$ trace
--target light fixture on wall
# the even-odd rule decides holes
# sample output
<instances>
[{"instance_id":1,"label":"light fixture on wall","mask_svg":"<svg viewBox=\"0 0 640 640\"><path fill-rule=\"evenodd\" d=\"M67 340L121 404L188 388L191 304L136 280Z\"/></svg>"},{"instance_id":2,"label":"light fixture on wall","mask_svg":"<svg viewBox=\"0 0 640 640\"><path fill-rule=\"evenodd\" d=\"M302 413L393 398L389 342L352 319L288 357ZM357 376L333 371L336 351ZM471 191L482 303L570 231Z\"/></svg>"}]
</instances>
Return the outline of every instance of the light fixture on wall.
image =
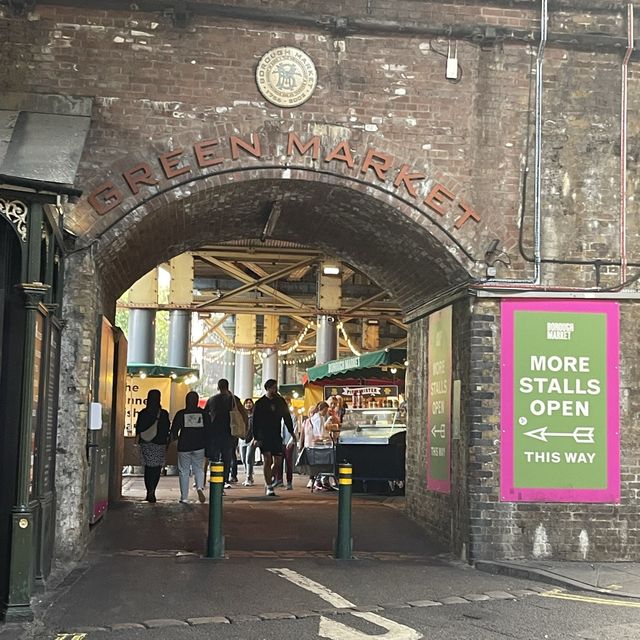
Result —
<instances>
[{"instance_id":1,"label":"light fixture on wall","mask_svg":"<svg viewBox=\"0 0 640 640\"><path fill-rule=\"evenodd\" d=\"M323 267L323 274L326 275L339 275L340 273L340 267L336 265L329 264L325 264Z\"/></svg>"}]
</instances>

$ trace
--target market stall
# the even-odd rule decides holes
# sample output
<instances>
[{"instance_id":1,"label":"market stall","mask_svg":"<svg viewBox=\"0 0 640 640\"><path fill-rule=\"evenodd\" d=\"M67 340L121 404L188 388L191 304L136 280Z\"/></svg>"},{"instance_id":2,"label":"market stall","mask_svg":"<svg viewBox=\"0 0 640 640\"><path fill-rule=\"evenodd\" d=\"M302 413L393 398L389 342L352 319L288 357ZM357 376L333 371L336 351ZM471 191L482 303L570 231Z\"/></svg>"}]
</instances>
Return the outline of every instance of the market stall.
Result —
<instances>
[{"instance_id":1,"label":"market stall","mask_svg":"<svg viewBox=\"0 0 640 640\"><path fill-rule=\"evenodd\" d=\"M387 349L329 362L307 369L308 383L323 387L323 397L327 399L333 396L341 397L345 403L345 412L342 418L342 426L337 445L337 460L350 462L353 466L353 479L361 482L365 490L380 489L384 482L393 490L404 486L405 474L406 418L403 394L404 388L404 372L406 368L406 349Z\"/></svg>"}]
</instances>

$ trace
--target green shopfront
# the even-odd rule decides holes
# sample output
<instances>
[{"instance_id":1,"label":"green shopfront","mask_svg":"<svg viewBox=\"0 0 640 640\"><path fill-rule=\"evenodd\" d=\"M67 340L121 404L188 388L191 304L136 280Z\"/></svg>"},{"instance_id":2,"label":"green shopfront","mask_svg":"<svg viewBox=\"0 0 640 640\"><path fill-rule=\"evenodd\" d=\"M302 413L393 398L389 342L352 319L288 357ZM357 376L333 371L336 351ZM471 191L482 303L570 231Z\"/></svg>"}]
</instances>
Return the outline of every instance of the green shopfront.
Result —
<instances>
[{"instance_id":1,"label":"green shopfront","mask_svg":"<svg viewBox=\"0 0 640 640\"><path fill-rule=\"evenodd\" d=\"M64 260L63 204L81 193L72 187L77 165L89 122L90 102L81 100L63 105L54 97L5 94L0 99L0 122L6 135L0 148L0 487L0 610L8 621L32 617L29 602L35 588L43 585L51 571L56 518L55 470L62 324L61 319Z\"/></svg>"},{"instance_id":2,"label":"green shopfront","mask_svg":"<svg viewBox=\"0 0 640 640\"><path fill-rule=\"evenodd\" d=\"M55 523L55 497L54 482L58 401L58 379L60 354L62 267L63 255L60 218L55 195L12 190L5 187L0 189L0 405L0 480L3 490L0 495L0 593L9 619L29 616L29 601L34 583L45 581L51 569Z\"/></svg>"}]
</instances>

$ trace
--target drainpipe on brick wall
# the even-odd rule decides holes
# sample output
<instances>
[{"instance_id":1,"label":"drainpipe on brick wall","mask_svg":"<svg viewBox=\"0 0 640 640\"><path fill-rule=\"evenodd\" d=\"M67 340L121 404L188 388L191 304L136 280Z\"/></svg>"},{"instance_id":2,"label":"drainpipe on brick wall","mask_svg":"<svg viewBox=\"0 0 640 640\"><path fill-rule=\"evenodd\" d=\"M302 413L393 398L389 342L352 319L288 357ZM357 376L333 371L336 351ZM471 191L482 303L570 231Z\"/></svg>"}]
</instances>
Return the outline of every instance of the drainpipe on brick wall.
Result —
<instances>
[{"instance_id":1,"label":"drainpipe on brick wall","mask_svg":"<svg viewBox=\"0 0 640 640\"><path fill-rule=\"evenodd\" d=\"M535 117L535 178L534 203L534 284L539 284L541 275L541 167L542 143L542 111L543 73L544 51L546 46L548 17L547 0L541 0L541 34L536 63Z\"/></svg>"},{"instance_id":2,"label":"drainpipe on brick wall","mask_svg":"<svg viewBox=\"0 0 640 640\"><path fill-rule=\"evenodd\" d=\"M540 39L536 62L535 107L534 184L534 222L533 226L534 244L534 273L532 279L494 279L490 281L480 283L474 287L483 289L498 288L504 289L511 288L524 289L540 287L541 274L541 166L542 144L542 117L543 83L543 70L544 54L547 38L547 31L548 15L547 0L541 0Z\"/></svg>"},{"instance_id":3,"label":"drainpipe on brick wall","mask_svg":"<svg viewBox=\"0 0 640 640\"><path fill-rule=\"evenodd\" d=\"M620 129L620 258L621 262L620 271L620 284L624 284L626 280L627 258L626 235L627 201L627 152L628 76L628 64L633 51L634 25L634 11L632 3L627 4L627 31L628 43L622 65L622 71Z\"/></svg>"},{"instance_id":4,"label":"drainpipe on brick wall","mask_svg":"<svg viewBox=\"0 0 640 640\"><path fill-rule=\"evenodd\" d=\"M640 278L640 272L628 281L626 279L627 257L626 246L626 183L627 107L628 63L634 49L633 42L633 5L628 2L627 35L627 46L622 65L621 134L620 169L620 253L621 259L620 284L610 288L592 287L588 288L578 287L558 287L541 285L539 281L541 257L540 251L541 229L540 198L541 176L541 119L542 97L542 70L543 56L547 33L547 0L542 0L541 15L541 37L536 67L535 134L535 174L534 219L534 277L531 281L521 280L494 280L474 285L470 288L480 291L484 290L488 296L499 295L498 290L504 292L510 289L536 291L554 293L585 294L592 297L599 293L605 298L609 298L613 292L618 292L623 288ZM637 299L637 294L631 294L628 299ZM497 292L494 294L490 293L491 289Z\"/></svg>"}]
</instances>

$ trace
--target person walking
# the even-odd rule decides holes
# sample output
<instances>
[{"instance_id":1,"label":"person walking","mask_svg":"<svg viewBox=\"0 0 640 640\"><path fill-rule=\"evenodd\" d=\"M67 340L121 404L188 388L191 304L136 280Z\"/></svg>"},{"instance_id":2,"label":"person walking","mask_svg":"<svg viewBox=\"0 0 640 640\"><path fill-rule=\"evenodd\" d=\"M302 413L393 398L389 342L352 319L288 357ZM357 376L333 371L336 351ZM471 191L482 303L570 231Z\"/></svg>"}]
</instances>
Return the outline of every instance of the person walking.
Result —
<instances>
[{"instance_id":1,"label":"person walking","mask_svg":"<svg viewBox=\"0 0 640 640\"><path fill-rule=\"evenodd\" d=\"M283 448L282 455L274 466L275 487L282 486L286 474L286 490L293 490L293 466L295 445L296 423L296 419L293 413L290 405L288 405L290 414L294 425L294 433L292 434L288 431L283 420L281 424L280 434L283 442Z\"/></svg>"},{"instance_id":2,"label":"person walking","mask_svg":"<svg viewBox=\"0 0 640 640\"><path fill-rule=\"evenodd\" d=\"M256 447L253 440L253 419L254 403L252 398L247 398L244 402L244 407L247 413L248 419L248 426L245 438L240 445L240 450L241 458L245 473L245 479L242 486L252 486L254 482L253 472Z\"/></svg>"},{"instance_id":3,"label":"person walking","mask_svg":"<svg viewBox=\"0 0 640 640\"><path fill-rule=\"evenodd\" d=\"M206 455L211 463L222 459L224 468L225 490L232 487L227 481L230 475L234 443L234 439L231 434L230 419L230 412L235 405L243 417L246 426L248 421L246 412L239 398L229 390L229 382L225 379L220 379L217 385L219 393L209 398L204 409L209 413L211 420L210 432L206 442Z\"/></svg>"},{"instance_id":4,"label":"person walking","mask_svg":"<svg viewBox=\"0 0 640 640\"><path fill-rule=\"evenodd\" d=\"M146 491L146 501L153 503L157 502L155 493L165 461L166 450L169 439L170 422L168 412L161 407L161 392L157 389L152 389L148 391L145 408L140 411L136 423L136 438L140 448L141 457L144 467L144 479Z\"/></svg>"},{"instance_id":5,"label":"person walking","mask_svg":"<svg viewBox=\"0 0 640 640\"><path fill-rule=\"evenodd\" d=\"M277 380L270 379L265 382L264 386L266 393L255 403L253 423L253 433L255 442L260 448L264 458L263 467L266 495L275 497L274 462L276 466L283 454L283 442L280 433L282 420L295 443L294 430L290 412L285 399L277 393Z\"/></svg>"},{"instance_id":6,"label":"person walking","mask_svg":"<svg viewBox=\"0 0 640 640\"><path fill-rule=\"evenodd\" d=\"M180 503L188 503L189 483L190 474L194 474L196 491L200 502L204 503L206 499L204 491L205 475L204 464L206 437L210 430L210 416L206 411L198 406L199 396L195 391L191 391L186 394L185 401L185 408L177 412L174 418L171 429L171 440L178 439L178 467L180 491Z\"/></svg>"},{"instance_id":7,"label":"person walking","mask_svg":"<svg viewBox=\"0 0 640 640\"><path fill-rule=\"evenodd\" d=\"M323 449L327 450L333 448L332 439L332 433L331 429L334 419L330 412L330 406L327 402L321 401L316 407L310 418L305 435L305 445L311 449ZM310 475L310 489L320 491L331 491L335 489L331 484L329 475L325 472L317 471L314 478L314 469Z\"/></svg>"}]
</instances>

